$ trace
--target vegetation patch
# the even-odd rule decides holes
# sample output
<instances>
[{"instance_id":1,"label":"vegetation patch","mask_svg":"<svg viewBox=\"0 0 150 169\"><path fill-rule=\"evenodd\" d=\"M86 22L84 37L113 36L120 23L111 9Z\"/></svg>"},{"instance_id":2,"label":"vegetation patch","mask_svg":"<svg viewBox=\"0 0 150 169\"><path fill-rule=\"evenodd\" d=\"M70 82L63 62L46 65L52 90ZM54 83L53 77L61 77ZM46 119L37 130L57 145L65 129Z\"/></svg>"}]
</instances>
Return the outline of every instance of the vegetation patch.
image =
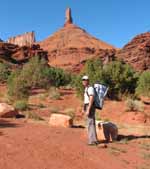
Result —
<instances>
[{"instance_id":1,"label":"vegetation patch","mask_svg":"<svg viewBox=\"0 0 150 169\"><path fill-rule=\"evenodd\" d=\"M72 108L67 108L69 109L65 109L63 112L68 115L73 119L75 118L75 110Z\"/></svg>"},{"instance_id":2,"label":"vegetation patch","mask_svg":"<svg viewBox=\"0 0 150 169\"><path fill-rule=\"evenodd\" d=\"M48 98L51 99L57 100L60 99L61 95L59 91L56 87L50 87L50 89L48 91Z\"/></svg>"},{"instance_id":3,"label":"vegetation patch","mask_svg":"<svg viewBox=\"0 0 150 169\"><path fill-rule=\"evenodd\" d=\"M143 112L144 110L144 105L141 101L137 100L129 99L126 101L126 111L136 111Z\"/></svg>"},{"instance_id":4,"label":"vegetation patch","mask_svg":"<svg viewBox=\"0 0 150 169\"><path fill-rule=\"evenodd\" d=\"M24 113L26 114L23 115L25 115L27 119L31 119L39 121L40 120L45 120L43 118L34 112L28 111Z\"/></svg>"},{"instance_id":5,"label":"vegetation patch","mask_svg":"<svg viewBox=\"0 0 150 169\"><path fill-rule=\"evenodd\" d=\"M14 105L15 109L22 111L24 111L28 109L29 108L27 100L18 100L20 101L16 101Z\"/></svg>"}]
</instances>

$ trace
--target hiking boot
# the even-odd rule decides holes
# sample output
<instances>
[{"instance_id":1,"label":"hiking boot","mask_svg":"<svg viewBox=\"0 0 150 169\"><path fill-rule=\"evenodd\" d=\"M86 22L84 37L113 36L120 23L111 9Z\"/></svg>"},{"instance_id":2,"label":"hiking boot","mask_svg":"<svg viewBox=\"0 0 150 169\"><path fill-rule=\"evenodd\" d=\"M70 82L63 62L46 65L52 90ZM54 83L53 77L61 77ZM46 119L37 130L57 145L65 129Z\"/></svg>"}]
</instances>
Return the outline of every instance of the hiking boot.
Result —
<instances>
[{"instance_id":1,"label":"hiking boot","mask_svg":"<svg viewBox=\"0 0 150 169\"><path fill-rule=\"evenodd\" d=\"M94 141L96 142L88 143L89 146L97 146L99 143L99 141Z\"/></svg>"}]
</instances>

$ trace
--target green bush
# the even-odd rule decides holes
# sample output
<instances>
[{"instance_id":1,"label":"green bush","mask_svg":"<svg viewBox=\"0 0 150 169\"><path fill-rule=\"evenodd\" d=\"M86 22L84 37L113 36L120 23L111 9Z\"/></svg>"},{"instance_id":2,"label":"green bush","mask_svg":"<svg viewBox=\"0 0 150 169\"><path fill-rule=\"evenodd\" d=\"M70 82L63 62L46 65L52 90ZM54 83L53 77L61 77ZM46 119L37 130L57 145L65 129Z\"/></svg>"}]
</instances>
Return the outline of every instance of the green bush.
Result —
<instances>
[{"instance_id":1,"label":"green bush","mask_svg":"<svg viewBox=\"0 0 150 169\"><path fill-rule=\"evenodd\" d=\"M137 75L129 65L125 64L120 61L113 61L103 66L101 61L99 60L101 59L98 59L94 60L90 60L86 62L84 70L80 74L75 77L73 83L76 88L77 92L79 96L83 95L83 88L81 79L84 74L88 75L90 80L90 85L94 84L96 82L109 86L109 89L108 94L110 98L115 99L120 99L120 95L121 96L126 93L134 93L135 91L136 86L138 78L138 76Z\"/></svg>"},{"instance_id":2,"label":"green bush","mask_svg":"<svg viewBox=\"0 0 150 169\"><path fill-rule=\"evenodd\" d=\"M85 67L82 73L83 74L87 74L89 77L91 85L92 84L96 83L94 82L99 82L104 83L103 72L103 65L100 59L91 59L87 61L85 65Z\"/></svg>"},{"instance_id":3,"label":"green bush","mask_svg":"<svg viewBox=\"0 0 150 169\"><path fill-rule=\"evenodd\" d=\"M21 78L21 70L17 69L19 70L14 70L16 71L12 72L8 79L8 94L14 101L18 99L21 99L28 98L30 91L30 87L26 80L26 78L25 80L22 76Z\"/></svg>"},{"instance_id":4,"label":"green bush","mask_svg":"<svg viewBox=\"0 0 150 169\"><path fill-rule=\"evenodd\" d=\"M10 76L8 80L8 91L9 95L16 99L19 99L28 98L30 94L31 89L36 88L44 88L46 89L50 87L51 86L56 86L65 85L71 81L71 77L70 74L64 72L63 70L55 68L49 67L46 62L45 59L41 59L37 56L32 58L31 58L29 62L24 65L22 69L14 71Z\"/></svg>"},{"instance_id":5,"label":"green bush","mask_svg":"<svg viewBox=\"0 0 150 169\"><path fill-rule=\"evenodd\" d=\"M103 70L103 77L106 85L107 84L109 87L109 95L111 98L120 99L121 96L126 93L134 93L135 91L136 86L138 78L137 74L134 71L128 64L125 64L119 61L113 61L106 65Z\"/></svg>"},{"instance_id":6,"label":"green bush","mask_svg":"<svg viewBox=\"0 0 150 169\"><path fill-rule=\"evenodd\" d=\"M67 84L71 83L71 74L67 73L63 70L59 68L50 67L50 69L49 67L46 71L46 74L49 79L51 85L56 87L63 86L67 85Z\"/></svg>"},{"instance_id":7,"label":"green bush","mask_svg":"<svg viewBox=\"0 0 150 169\"><path fill-rule=\"evenodd\" d=\"M9 66L3 63L0 63L0 83L2 83L6 82L10 74L10 71Z\"/></svg>"},{"instance_id":8,"label":"green bush","mask_svg":"<svg viewBox=\"0 0 150 169\"><path fill-rule=\"evenodd\" d=\"M136 89L136 93L137 95L141 95L150 97L150 71L146 71L142 73L139 78L138 84Z\"/></svg>"},{"instance_id":9,"label":"green bush","mask_svg":"<svg viewBox=\"0 0 150 169\"><path fill-rule=\"evenodd\" d=\"M14 107L18 110L24 111L28 109L28 104L26 100L18 100L20 101L16 101L14 105Z\"/></svg>"},{"instance_id":10,"label":"green bush","mask_svg":"<svg viewBox=\"0 0 150 169\"><path fill-rule=\"evenodd\" d=\"M32 57L29 62L24 65L19 78L24 80L26 82L27 86L30 86L30 88L35 88L39 87L46 88L49 83L49 79L46 73L47 73L47 69L49 69L48 64L47 66L46 60L42 58L41 60L40 57L36 56L37 57Z\"/></svg>"},{"instance_id":11,"label":"green bush","mask_svg":"<svg viewBox=\"0 0 150 169\"><path fill-rule=\"evenodd\" d=\"M92 85L96 82L99 82L104 83L103 78L103 70L102 63L100 59L97 59L93 60L91 59L87 61L83 70L80 74L75 76L76 75L72 76L72 86L76 88L77 92L77 96L82 97L83 97L84 88L82 84L82 80L81 80L83 75L88 75L90 80L90 85Z\"/></svg>"}]
</instances>

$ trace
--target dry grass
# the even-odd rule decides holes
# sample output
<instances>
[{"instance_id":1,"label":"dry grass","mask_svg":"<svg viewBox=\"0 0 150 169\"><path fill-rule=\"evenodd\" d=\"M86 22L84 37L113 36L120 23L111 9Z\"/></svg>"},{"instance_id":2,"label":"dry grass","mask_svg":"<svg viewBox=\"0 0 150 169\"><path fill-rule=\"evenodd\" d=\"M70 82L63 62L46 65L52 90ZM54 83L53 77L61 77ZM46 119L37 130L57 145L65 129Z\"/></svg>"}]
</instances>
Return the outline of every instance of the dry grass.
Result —
<instances>
[{"instance_id":1,"label":"dry grass","mask_svg":"<svg viewBox=\"0 0 150 169\"><path fill-rule=\"evenodd\" d=\"M109 149L110 153L114 155L120 155L122 153L127 153L127 151L118 147L110 146Z\"/></svg>"},{"instance_id":2,"label":"dry grass","mask_svg":"<svg viewBox=\"0 0 150 169\"><path fill-rule=\"evenodd\" d=\"M75 117L75 109L71 108L67 108L69 109L66 109L62 112L65 112L63 113L69 115L73 120Z\"/></svg>"},{"instance_id":3,"label":"dry grass","mask_svg":"<svg viewBox=\"0 0 150 169\"><path fill-rule=\"evenodd\" d=\"M54 87L51 87L48 91L48 98L51 99L57 100L60 99L61 95L58 89Z\"/></svg>"},{"instance_id":4,"label":"dry grass","mask_svg":"<svg viewBox=\"0 0 150 169\"><path fill-rule=\"evenodd\" d=\"M24 114L27 120L28 119L32 119L37 121L41 120L45 120L43 118L34 112L28 111L27 110Z\"/></svg>"},{"instance_id":5,"label":"dry grass","mask_svg":"<svg viewBox=\"0 0 150 169\"><path fill-rule=\"evenodd\" d=\"M54 113L60 113L60 111L58 107L52 107L48 109L51 111L49 112Z\"/></svg>"},{"instance_id":6,"label":"dry grass","mask_svg":"<svg viewBox=\"0 0 150 169\"><path fill-rule=\"evenodd\" d=\"M144 110L144 105L141 101L130 99L129 98L126 102L126 111L136 111L143 112Z\"/></svg>"}]
</instances>

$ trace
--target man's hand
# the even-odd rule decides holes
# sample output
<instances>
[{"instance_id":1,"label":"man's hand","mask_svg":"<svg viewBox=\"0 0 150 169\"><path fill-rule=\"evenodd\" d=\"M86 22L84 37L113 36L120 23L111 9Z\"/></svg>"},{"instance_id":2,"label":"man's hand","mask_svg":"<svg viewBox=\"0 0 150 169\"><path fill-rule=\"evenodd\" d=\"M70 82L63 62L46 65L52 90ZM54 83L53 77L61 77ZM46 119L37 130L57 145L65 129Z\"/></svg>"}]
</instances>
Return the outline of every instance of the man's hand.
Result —
<instances>
[{"instance_id":1,"label":"man's hand","mask_svg":"<svg viewBox=\"0 0 150 169\"><path fill-rule=\"evenodd\" d=\"M85 114L87 116L89 116L89 110L87 110Z\"/></svg>"}]
</instances>

